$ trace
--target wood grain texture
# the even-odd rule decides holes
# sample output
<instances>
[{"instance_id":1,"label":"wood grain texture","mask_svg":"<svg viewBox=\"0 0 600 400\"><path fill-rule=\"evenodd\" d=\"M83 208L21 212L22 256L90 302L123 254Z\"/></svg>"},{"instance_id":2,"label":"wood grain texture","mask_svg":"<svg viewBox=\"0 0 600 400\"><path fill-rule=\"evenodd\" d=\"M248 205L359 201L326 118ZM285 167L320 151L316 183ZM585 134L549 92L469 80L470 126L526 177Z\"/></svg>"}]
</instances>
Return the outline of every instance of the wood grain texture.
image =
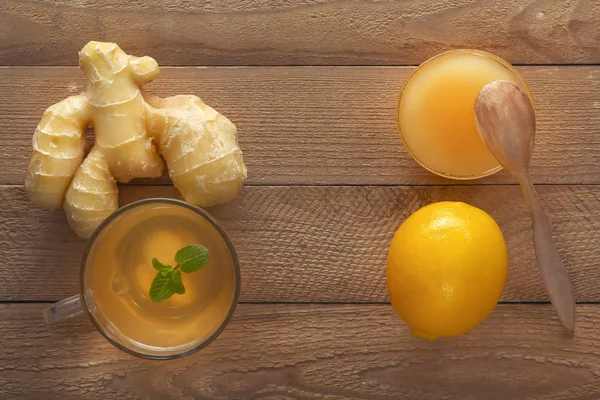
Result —
<instances>
[{"instance_id":1,"label":"wood grain texture","mask_svg":"<svg viewBox=\"0 0 600 400\"><path fill-rule=\"evenodd\" d=\"M108 2L39 1L3 0L0 16L0 62L4 65L76 65L76 53L89 40L114 41L133 54L149 52L163 65L415 65L440 52L455 48L478 48L496 53L514 63L600 63L600 34L597 29L600 18L600 4L594 0L505 0L499 1L471 0L359 1L344 0L260 1L256 0L164 1L116 0Z\"/></svg>"},{"instance_id":2,"label":"wood grain texture","mask_svg":"<svg viewBox=\"0 0 600 400\"><path fill-rule=\"evenodd\" d=\"M240 136L240 142L249 170L249 184L359 184L399 184L458 183L429 174L411 158L402 145L395 123L396 102L404 81L414 69L407 67L255 67L251 68L165 68L157 80L148 89L163 96L185 93L197 94L237 124ZM530 84L536 102L538 129L532 163L532 174L534 183L600 184L600 66L577 67L524 67L518 68ZM28 163L32 136L43 111L51 104L81 91L85 83L78 68L22 68L0 68L0 157L1 161L0 184L22 184ZM506 183L515 181L503 172L476 183ZM170 182L165 178L149 181L154 184Z\"/></svg>"},{"instance_id":3,"label":"wood grain texture","mask_svg":"<svg viewBox=\"0 0 600 400\"><path fill-rule=\"evenodd\" d=\"M246 187L235 202L208 210L226 227L238 252L242 271L242 302L386 302L385 267L388 246L396 229L405 218L420 207L436 201L448 200L463 201L481 208L491 214L502 228L509 251L509 275L503 298L505 302L548 301L539 276L534 253L530 220L517 186L467 186L463 187ZM22 187L0 187L0 224L3 228L0 238L0 258L6 267L0 269L0 300L55 300L74 294L78 288L79 261L85 243L69 230L62 211L50 212L32 208ZM558 250L571 275L577 300L581 302L600 302L600 186L540 186L539 193L553 225ZM121 205L143 198L178 196L172 187L142 187L124 186L120 192Z\"/></svg>"},{"instance_id":4,"label":"wood grain texture","mask_svg":"<svg viewBox=\"0 0 600 400\"><path fill-rule=\"evenodd\" d=\"M389 305L240 305L231 323L218 339L200 352L183 359L161 362L138 359L121 352L107 343L84 317L49 326L41 323L41 304L0 305L0 398L29 400L80 399L97 400L172 399L341 399L510 400L594 400L600 398L600 305L580 305L577 309L577 327L573 338L565 337L550 305L500 305L484 323L463 337L427 342L412 338L407 327L396 317Z\"/></svg>"}]
</instances>

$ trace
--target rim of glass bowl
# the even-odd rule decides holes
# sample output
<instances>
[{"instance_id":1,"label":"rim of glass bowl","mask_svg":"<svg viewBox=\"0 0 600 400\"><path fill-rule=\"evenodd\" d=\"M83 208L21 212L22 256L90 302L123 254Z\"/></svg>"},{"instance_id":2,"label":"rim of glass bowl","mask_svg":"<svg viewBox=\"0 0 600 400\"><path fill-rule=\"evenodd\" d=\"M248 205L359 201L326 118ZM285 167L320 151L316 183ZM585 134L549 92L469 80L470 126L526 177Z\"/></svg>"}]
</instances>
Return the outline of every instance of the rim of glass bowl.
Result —
<instances>
[{"instance_id":1,"label":"rim of glass bowl","mask_svg":"<svg viewBox=\"0 0 600 400\"><path fill-rule=\"evenodd\" d=\"M239 261L236 251L229 237L223 227L207 212L201 208L181 200L166 198L149 198L136 201L120 208L107 217L96 229L92 235L88 240L81 260L80 281L80 292L83 309L85 313L102 336L117 348L125 352L142 358L156 360L166 360L184 357L194 353L206 347L220 335L231 320L237 306L239 299L241 283ZM186 208L196 213L212 224L219 233L225 242L233 260L235 277L234 295L227 316L211 336L200 342L195 346L183 352L163 355L157 354L150 354L137 351L125 346L109 335L101 326L97 319L90 310L84 291L84 275L87 259L92 248L96 240L102 231L116 218L125 212L138 207L154 203L170 204Z\"/></svg>"},{"instance_id":2,"label":"rim of glass bowl","mask_svg":"<svg viewBox=\"0 0 600 400\"><path fill-rule=\"evenodd\" d=\"M490 58L497 62L510 71L518 80L522 88L526 90L533 105L533 98L530 89L525 80L517 70L507 61L491 53L485 51L465 48L466 49L456 49L447 51L436 55L428 59L419 65L410 75L403 86L397 102L396 113L396 126L401 138L403 145L413 159L422 167L428 171L444 178L459 180L471 180L483 178L495 174L503 169L500 164L496 167L477 175L454 175L444 172L435 170L420 160L408 145L403 134L399 118L400 105L405 88L416 73L425 65L438 58L451 53L464 52L473 53Z\"/></svg>"}]
</instances>

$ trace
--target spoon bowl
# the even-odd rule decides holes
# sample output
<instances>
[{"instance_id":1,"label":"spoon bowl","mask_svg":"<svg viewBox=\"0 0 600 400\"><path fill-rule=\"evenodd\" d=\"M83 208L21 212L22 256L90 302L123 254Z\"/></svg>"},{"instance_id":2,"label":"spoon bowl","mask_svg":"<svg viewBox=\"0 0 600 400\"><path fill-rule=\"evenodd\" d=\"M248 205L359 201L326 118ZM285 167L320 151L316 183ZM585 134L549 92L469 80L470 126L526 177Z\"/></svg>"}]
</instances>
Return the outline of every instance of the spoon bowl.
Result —
<instances>
[{"instance_id":1,"label":"spoon bowl","mask_svg":"<svg viewBox=\"0 0 600 400\"><path fill-rule=\"evenodd\" d=\"M482 88L476 101L475 105L476 121L479 135L500 164L513 176L527 174L533 149L535 134L535 113L529 97L512 82L504 81L495 81Z\"/></svg>"}]
</instances>

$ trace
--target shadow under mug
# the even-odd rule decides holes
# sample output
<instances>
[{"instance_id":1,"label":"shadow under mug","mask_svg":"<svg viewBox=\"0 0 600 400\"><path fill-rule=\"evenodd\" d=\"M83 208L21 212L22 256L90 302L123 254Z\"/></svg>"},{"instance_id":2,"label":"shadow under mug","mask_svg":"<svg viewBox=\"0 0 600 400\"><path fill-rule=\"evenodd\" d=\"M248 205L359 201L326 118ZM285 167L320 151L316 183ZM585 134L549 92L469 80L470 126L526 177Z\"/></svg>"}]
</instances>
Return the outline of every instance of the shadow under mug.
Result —
<instances>
[{"instance_id":1,"label":"shadow under mug","mask_svg":"<svg viewBox=\"0 0 600 400\"><path fill-rule=\"evenodd\" d=\"M224 329L232 317L238 302L240 290L240 272L237 254L226 232L215 219L202 209L179 200L164 198L152 198L138 201L120 208L104 220L88 240L81 261L80 284L80 293L51 305L43 311L45 322L57 322L69 318L86 314L100 333L111 343L119 349L139 357L161 360L182 357L202 349L214 340ZM127 217L137 212L142 215L146 212L143 208L162 207L166 209L171 208L178 211L179 216L187 214L202 221L202 230L206 229L220 243L222 256L229 260L228 265L212 265L213 268L230 268L225 275L230 282L227 283L227 293L219 293L219 287L213 287L214 297L226 295L226 303L218 311L211 310L211 316L217 318L216 322L208 328L201 326L204 331L194 330L190 333L193 338L186 343L182 343L172 346L156 346L141 342L122 332L121 327L109 319L95 301L92 286L93 264L90 260L97 249L97 245L104 234L109 234L112 228L127 221ZM148 264L149 269L154 275L156 271ZM223 304L223 297L218 300ZM208 268L208 263L204 268Z\"/></svg>"}]
</instances>

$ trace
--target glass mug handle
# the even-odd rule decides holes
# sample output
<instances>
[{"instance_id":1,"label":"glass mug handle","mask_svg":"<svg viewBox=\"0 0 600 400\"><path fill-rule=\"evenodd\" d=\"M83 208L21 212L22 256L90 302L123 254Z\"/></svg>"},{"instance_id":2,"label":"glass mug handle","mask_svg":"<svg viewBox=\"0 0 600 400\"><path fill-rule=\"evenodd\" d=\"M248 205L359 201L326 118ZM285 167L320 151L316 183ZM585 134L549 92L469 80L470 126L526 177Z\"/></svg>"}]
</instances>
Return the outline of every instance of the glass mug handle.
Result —
<instances>
[{"instance_id":1,"label":"glass mug handle","mask_svg":"<svg viewBox=\"0 0 600 400\"><path fill-rule=\"evenodd\" d=\"M58 322L70 318L82 315L84 313L80 294L72 296L51 305L43 310L43 315L45 322L50 323Z\"/></svg>"}]
</instances>

